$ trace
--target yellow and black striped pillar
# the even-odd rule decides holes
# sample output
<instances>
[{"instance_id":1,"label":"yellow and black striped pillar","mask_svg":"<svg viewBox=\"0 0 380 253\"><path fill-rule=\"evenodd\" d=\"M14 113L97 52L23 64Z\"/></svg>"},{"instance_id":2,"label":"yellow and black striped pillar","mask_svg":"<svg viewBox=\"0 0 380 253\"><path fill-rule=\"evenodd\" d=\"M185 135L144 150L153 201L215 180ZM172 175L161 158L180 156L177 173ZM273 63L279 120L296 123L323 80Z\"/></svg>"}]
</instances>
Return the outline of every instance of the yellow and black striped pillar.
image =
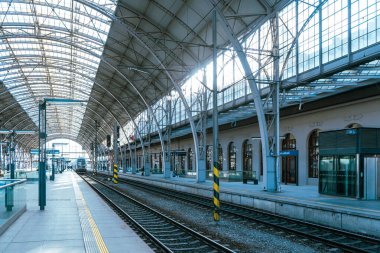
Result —
<instances>
[{"instance_id":1,"label":"yellow and black striped pillar","mask_svg":"<svg viewBox=\"0 0 380 253\"><path fill-rule=\"evenodd\" d=\"M118 184L118 167L115 163L114 165L113 174L113 182L116 184Z\"/></svg>"},{"instance_id":2,"label":"yellow and black striped pillar","mask_svg":"<svg viewBox=\"0 0 380 253\"><path fill-rule=\"evenodd\" d=\"M219 184L219 166L218 162L216 162L214 163L213 172L213 180L214 178L213 188L214 198L213 196L214 209L213 213L214 219L214 221L219 221L220 219L220 211L219 213L220 206L219 193L220 195Z\"/></svg>"}]
</instances>

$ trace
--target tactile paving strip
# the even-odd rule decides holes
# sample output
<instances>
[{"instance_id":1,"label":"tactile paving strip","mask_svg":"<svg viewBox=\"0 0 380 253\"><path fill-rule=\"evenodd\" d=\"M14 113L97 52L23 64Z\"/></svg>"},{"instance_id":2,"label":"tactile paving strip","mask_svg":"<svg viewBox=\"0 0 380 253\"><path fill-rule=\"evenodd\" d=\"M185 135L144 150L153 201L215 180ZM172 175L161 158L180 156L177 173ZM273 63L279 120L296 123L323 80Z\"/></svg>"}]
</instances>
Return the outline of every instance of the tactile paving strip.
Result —
<instances>
[{"instance_id":1,"label":"tactile paving strip","mask_svg":"<svg viewBox=\"0 0 380 253\"><path fill-rule=\"evenodd\" d=\"M108 250L106 246L94 220L89 209L88 208L82 193L75 178L72 173L71 177L73 184L74 191L78 208L79 215L83 236L84 243L85 245L85 249L87 253L108 253Z\"/></svg>"}]
</instances>

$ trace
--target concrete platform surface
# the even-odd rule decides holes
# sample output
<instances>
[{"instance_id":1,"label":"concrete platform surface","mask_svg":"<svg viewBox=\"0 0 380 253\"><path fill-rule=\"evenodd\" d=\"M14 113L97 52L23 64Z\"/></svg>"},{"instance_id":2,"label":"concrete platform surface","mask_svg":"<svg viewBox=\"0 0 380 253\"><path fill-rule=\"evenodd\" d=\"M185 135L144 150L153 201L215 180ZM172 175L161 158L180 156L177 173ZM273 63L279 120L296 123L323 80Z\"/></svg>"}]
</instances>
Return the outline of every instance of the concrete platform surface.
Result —
<instances>
[{"instance_id":1,"label":"concrete platform surface","mask_svg":"<svg viewBox=\"0 0 380 253\"><path fill-rule=\"evenodd\" d=\"M380 200L359 200L352 198L324 195L318 193L318 187L311 185L298 186L294 185L281 185L281 192L276 192L278 193L264 191L262 181L255 185L251 182L244 184L241 182L232 182L220 181L220 191L227 193L234 193L242 195L252 196L270 199L274 199L285 202L288 201L301 204L316 204L319 206L334 207L338 209L356 210L359 212L368 213L380 217ZM197 183L195 178L175 177L171 177L168 179L164 179L162 174L152 174L149 176L142 176L138 174L124 173L120 173L121 176L140 178L148 180L152 180L193 187L203 189L212 189L213 181L207 180L203 183Z\"/></svg>"},{"instance_id":2,"label":"concrete platform surface","mask_svg":"<svg viewBox=\"0 0 380 253\"><path fill-rule=\"evenodd\" d=\"M35 182L27 184L27 210L0 238L0 252L14 253L29 252L33 253L38 252L79 252L153 252L140 237L115 214L111 209L80 177L71 171L56 175L55 181L51 181L47 180L47 204L44 211L39 211L38 200L38 183Z\"/></svg>"}]
</instances>

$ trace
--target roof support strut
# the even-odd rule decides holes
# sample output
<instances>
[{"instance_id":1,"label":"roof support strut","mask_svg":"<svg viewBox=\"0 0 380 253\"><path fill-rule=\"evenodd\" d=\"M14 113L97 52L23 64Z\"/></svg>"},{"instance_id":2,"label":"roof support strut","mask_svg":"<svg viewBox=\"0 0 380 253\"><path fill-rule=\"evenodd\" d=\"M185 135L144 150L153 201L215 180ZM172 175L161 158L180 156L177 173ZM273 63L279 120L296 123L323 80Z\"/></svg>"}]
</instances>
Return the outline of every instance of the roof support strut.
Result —
<instances>
[{"instance_id":1,"label":"roof support strut","mask_svg":"<svg viewBox=\"0 0 380 253\"><path fill-rule=\"evenodd\" d=\"M255 105L259 126L262 146L263 168L263 175L264 189L268 191L277 191L277 187L276 178L274 174L275 168L275 161L274 157L270 155L269 149L268 132L261 98L259 90L246 56L244 50L220 9L216 5L213 0L210 0L214 7L217 11L220 18L220 24L223 29L228 37L234 49L238 56L243 68L245 75L247 78L253 97Z\"/></svg>"}]
</instances>

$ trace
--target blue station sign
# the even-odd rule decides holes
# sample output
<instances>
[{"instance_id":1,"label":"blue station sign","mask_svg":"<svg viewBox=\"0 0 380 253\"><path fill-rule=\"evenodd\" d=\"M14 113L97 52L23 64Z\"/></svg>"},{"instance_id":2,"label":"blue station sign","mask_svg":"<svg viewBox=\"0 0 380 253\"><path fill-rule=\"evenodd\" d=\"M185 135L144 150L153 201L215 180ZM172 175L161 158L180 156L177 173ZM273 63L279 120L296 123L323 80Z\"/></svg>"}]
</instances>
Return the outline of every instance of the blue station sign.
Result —
<instances>
[{"instance_id":1,"label":"blue station sign","mask_svg":"<svg viewBox=\"0 0 380 253\"><path fill-rule=\"evenodd\" d=\"M54 155L60 154L60 151L55 149L47 149L46 152L46 154L51 155L55 154Z\"/></svg>"},{"instance_id":2,"label":"blue station sign","mask_svg":"<svg viewBox=\"0 0 380 253\"><path fill-rule=\"evenodd\" d=\"M298 150L282 150L279 155L282 156L298 156Z\"/></svg>"},{"instance_id":3,"label":"blue station sign","mask_svg":"<svg viewBox=\"0 0 380 253\"><path fill-rule=\"evenodd\" d=\"M39 149L30 149L30 154L33 155L38 155L39 153Z\"/></svg>"}]
</instances>

